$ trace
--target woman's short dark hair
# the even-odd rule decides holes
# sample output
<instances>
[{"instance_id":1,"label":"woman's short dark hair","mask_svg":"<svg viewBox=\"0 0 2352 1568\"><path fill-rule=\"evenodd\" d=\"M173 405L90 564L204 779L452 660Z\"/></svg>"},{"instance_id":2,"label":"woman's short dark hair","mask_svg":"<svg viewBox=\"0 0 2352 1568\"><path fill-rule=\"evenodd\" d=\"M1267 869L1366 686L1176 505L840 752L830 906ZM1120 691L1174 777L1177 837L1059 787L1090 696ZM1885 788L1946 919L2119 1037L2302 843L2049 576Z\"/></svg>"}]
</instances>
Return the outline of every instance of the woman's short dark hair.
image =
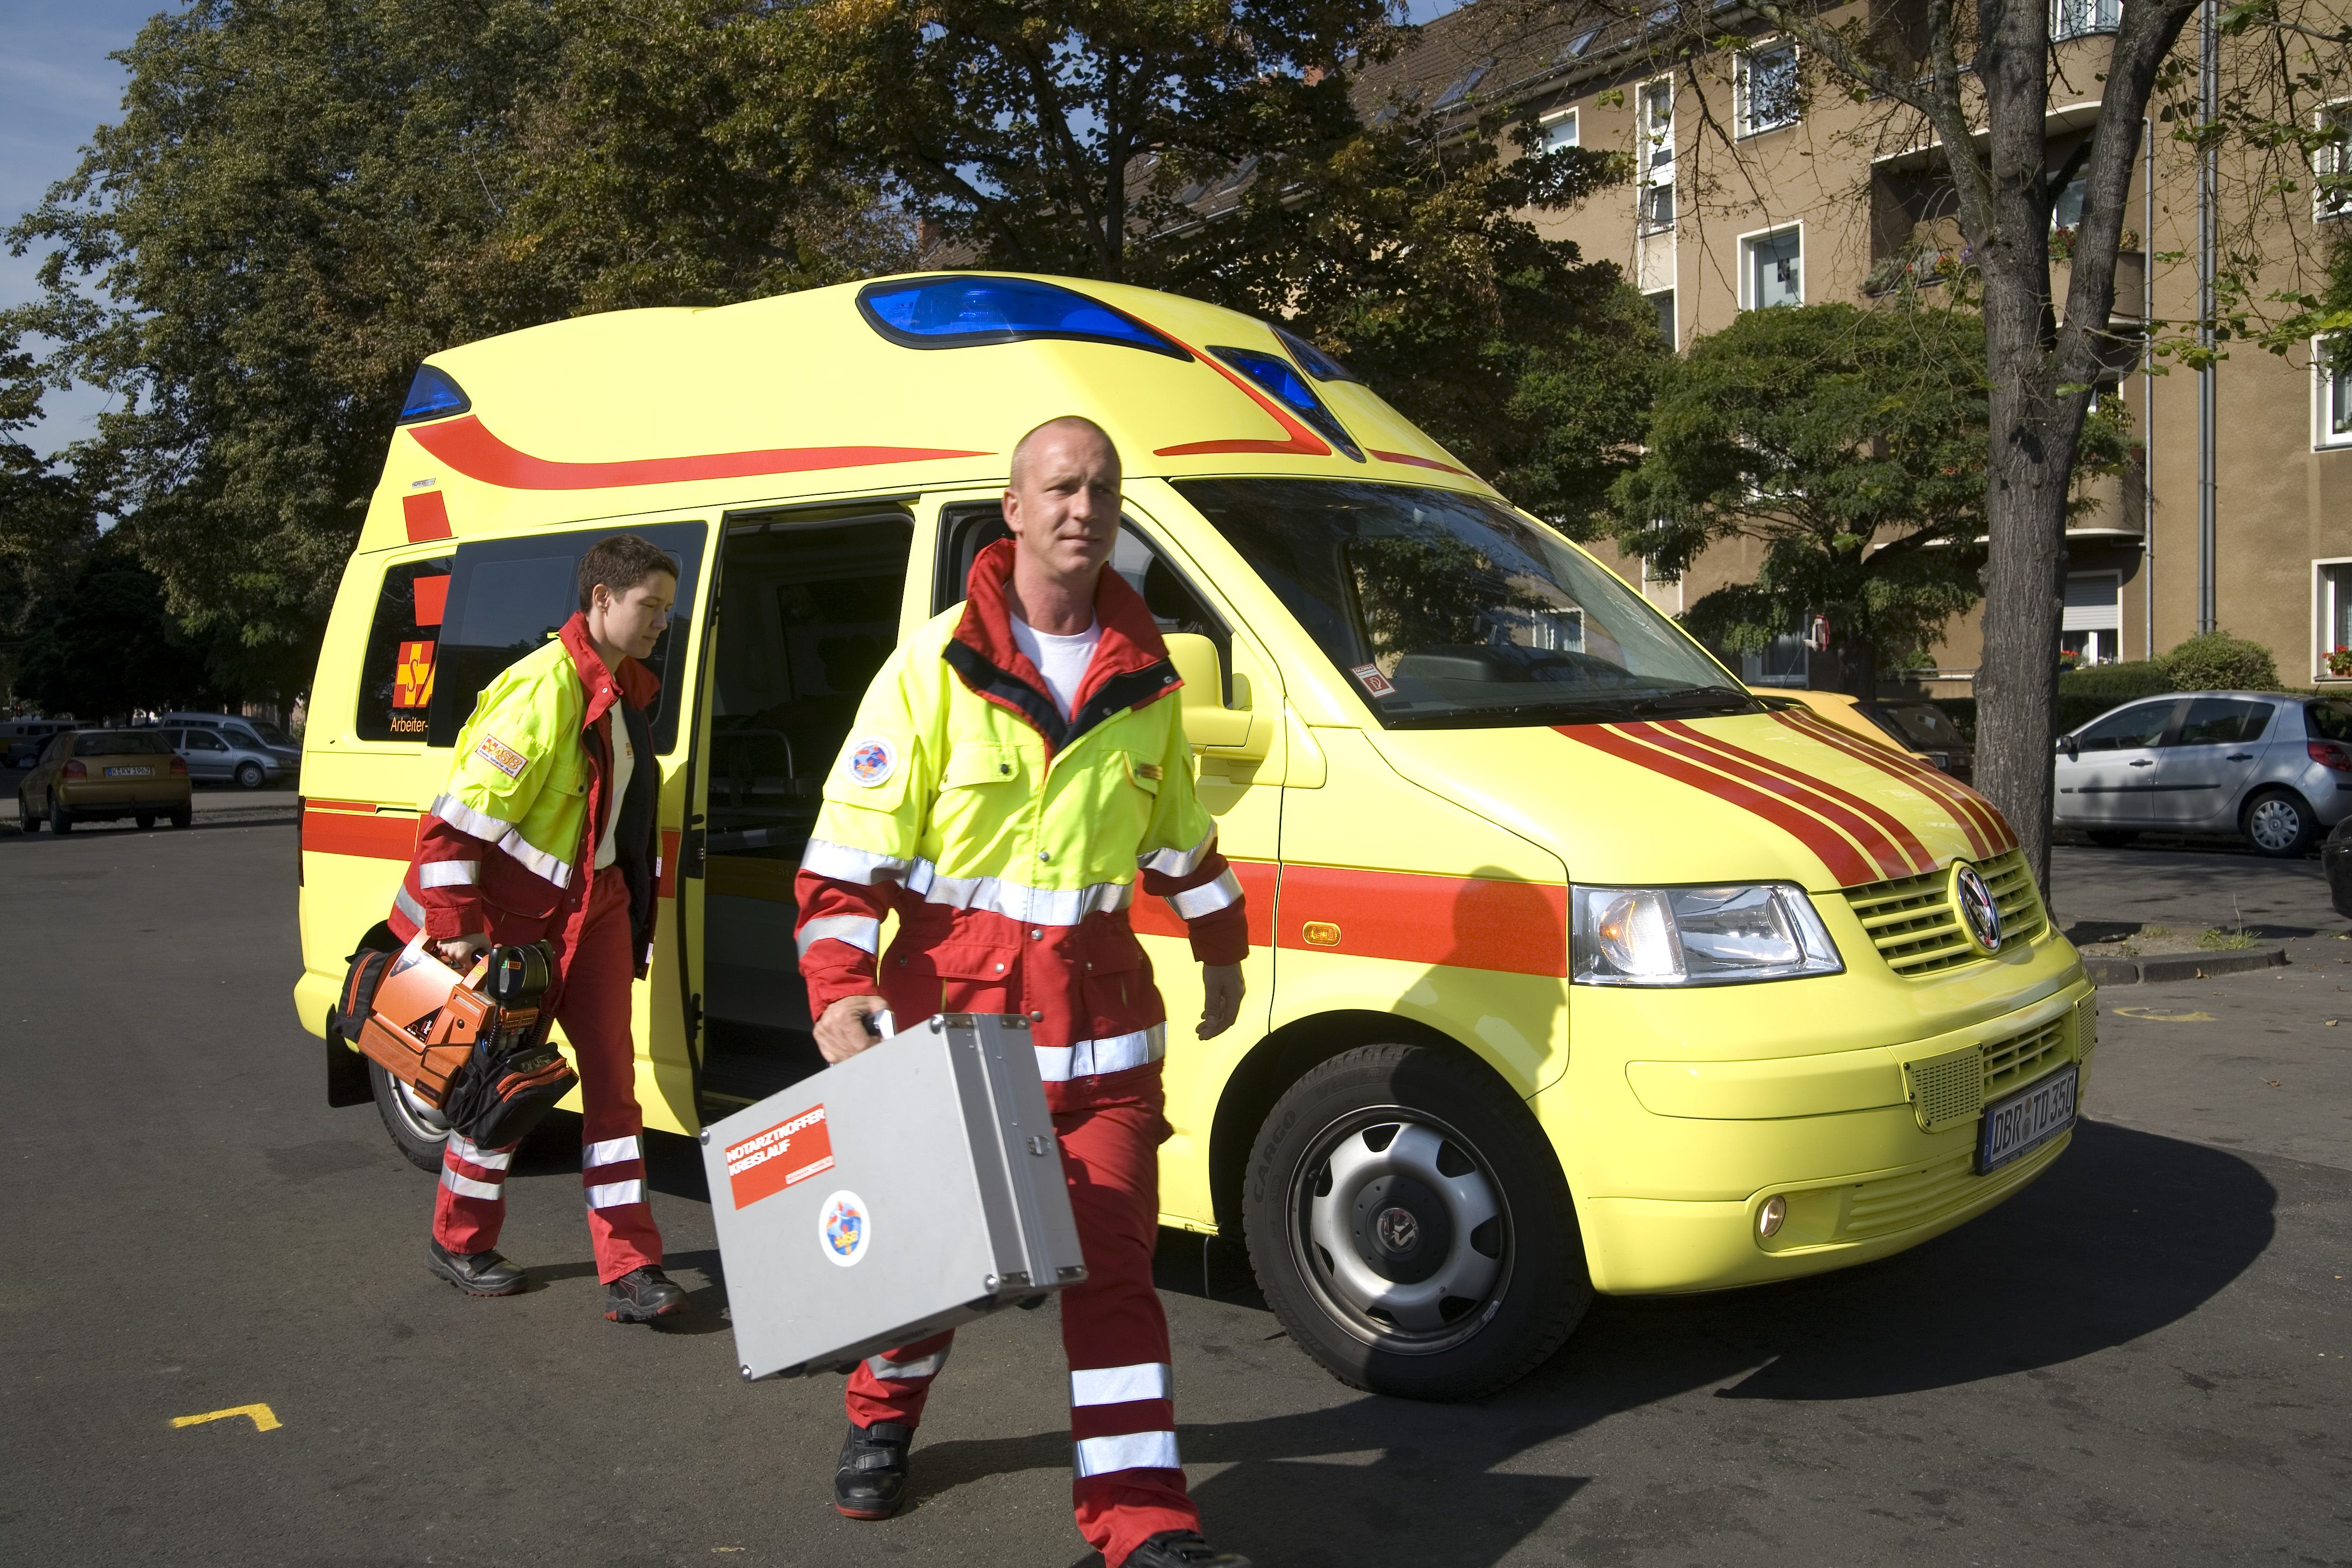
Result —
<instances>
[{"instance_id":1,"label":"woman's short dark hair","mask_svg":"<svg viewBox=\"0 0 2352 1568\"><path fill-rule=\"evenodd\" d=\"M601 584L618 596L662 574L677 579L679 568L672 555L639 536L621 532L600 541L581 558L577 572L579 607L583 612L592 607L593 588Z\"/></svg>"}]
</instances>

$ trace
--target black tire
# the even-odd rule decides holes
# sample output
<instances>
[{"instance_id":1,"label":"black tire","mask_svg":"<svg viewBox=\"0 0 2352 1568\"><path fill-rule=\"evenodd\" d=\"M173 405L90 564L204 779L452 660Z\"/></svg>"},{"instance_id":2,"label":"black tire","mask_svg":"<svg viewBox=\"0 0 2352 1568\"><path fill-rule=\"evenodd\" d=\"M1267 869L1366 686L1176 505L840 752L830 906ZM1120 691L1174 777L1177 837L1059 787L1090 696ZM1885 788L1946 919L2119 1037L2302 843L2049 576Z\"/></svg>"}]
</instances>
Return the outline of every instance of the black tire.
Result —
<instances>
[{"instance_id":1,"label":"black tire","mask_svg":"<svg viewBox=\"0 0 2352 1568\"><path fill-rule=\"evenodd\" d=\"M437 1174L441 1170L446 1137L446 1127L436 1131L402 1099L399 1084L381 1065L371 1059L368 1066L372 1091L386 1131L404 1156L420 1170Z\"/></svg>"},{"instance_id":2,"label":"black tire","mask_svg":"<svg viewBox=\"0 0 2352 1568\"><path fill-rule=\"evenodd\" d=\"M2294 791L2274 787L2260 791L2249 800L2241 816L2241 831L2247 843L2257 854L2274 858L2298 858L2306 854L2318 835L2318 823L2310 806Z\"/></svg>"},{"instance_id":3,"label":"black tire","mask_svg":"<svg viewBox=\"0 0 2352 1568\"><path fill-rule=\"evenodd\" d=\"M240 788L249 791L259 790L265 782L265 772L258 763L248 762L239 764L235 773L235 781Z\"/></svg>"},{"instance_id":4,"label":"black tire","mask_svg":"<svg viewBox=\"0 0 2352 1568\"><path fill-rule=\"evenodd\" d=\"M2137 830L2118 829L2092 829L2086 831L2086 837L2093 845L2111 848L2126 847L2135 842L2140 835Z\"/></svg>"},{"instance_id":5,"label":"black tire","mask_svg":"<svg viewBox=\"0 0 2352 1568\"><path fill-rule=\"evenodd\" d=\"M27 835L37 833L41 826L41 818L31 811L21 790L17 798L19 816L20 831Z\"/></svg>"},{"instance_id":6,"label":"black tire","mask_svg":"<svg viewBox=\"0 0 2352 1568\"><path fill-rule=\"evenodd\" d=\"M193 816L192 806L183 805L173 810L168 816L168 821L174 829L184 829L191 826Z\"/></svg>"},{"instance_id":7,"label":"black tire","mask_svg":"<svg viewBox=\"0 0 2352 1568\"><path fill-rule=\"evenodd\" d=\"M1479 1062L1435 1047L1388 1044L1356 1048L1316 1066L1283 1094L1260 1130L1252 1151L1244 1196L1244 1226L1257 1281L1292 1340L1341 1382L1379 1394L1431 1400L1472 1400L1513 1384L1554 1354L1580 1322L1593 1297L1572 1202L1553 1149L1526 1106ZM1365 1284L1412 1310L1413 1322L1367 1300ZM1333 1152L1350 1146L1360 1151L1333 1185ZM1353 1253L1337 1258L1327 1245L1344 1223ZM1421 1302L1400 1302L1389 1285L1419 1286ZM1454 1220L1483 1210L1491 1215L1465 1231ZM1446 1293L1448 1279L1478 1296Z\"/></svg>"},{"instance_id":8,"label":"black tire","mask_svg":"<svg viewBox=\"0 0 2352 1568\"><path fill-rule=\"evenodd\" d=\"M134 812L134 821L137 827L142 830L152 829L157 821L156 814L152 812Z\"/></svg>"},{"instance_id":9,"label":"black tire","mask_svg":"<svg viewBox=\"0 0 2352 1568\"><path fill-rule=\"evenodd\" d=\"M73 818L53 788L48 804L47 816L48 824L52 831L60 835L69 833L73 825Z\"/></svg>"}]
</instances>

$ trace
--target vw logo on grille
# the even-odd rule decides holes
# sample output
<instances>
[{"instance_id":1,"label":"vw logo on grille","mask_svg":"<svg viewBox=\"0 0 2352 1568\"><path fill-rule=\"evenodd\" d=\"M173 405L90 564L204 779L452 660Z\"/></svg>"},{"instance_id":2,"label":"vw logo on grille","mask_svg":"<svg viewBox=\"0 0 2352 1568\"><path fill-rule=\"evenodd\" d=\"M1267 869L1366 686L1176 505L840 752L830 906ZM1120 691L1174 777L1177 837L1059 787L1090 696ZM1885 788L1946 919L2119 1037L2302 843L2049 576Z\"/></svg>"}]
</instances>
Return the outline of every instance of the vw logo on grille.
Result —
<instances>
[{"instance_id":1,"label":"vw logo on grille","mask_svg":"<svg viewBox=\"0 0 2352 1568\"><path fill-rule=\"evenodd\" d=\"M1975 867L1964 862L1955 862L1949 893L1969 938L1981 951L1990 955L2000 951L2003 939L2001 914L1987 883Z\"/></svg>"}]
</instances>

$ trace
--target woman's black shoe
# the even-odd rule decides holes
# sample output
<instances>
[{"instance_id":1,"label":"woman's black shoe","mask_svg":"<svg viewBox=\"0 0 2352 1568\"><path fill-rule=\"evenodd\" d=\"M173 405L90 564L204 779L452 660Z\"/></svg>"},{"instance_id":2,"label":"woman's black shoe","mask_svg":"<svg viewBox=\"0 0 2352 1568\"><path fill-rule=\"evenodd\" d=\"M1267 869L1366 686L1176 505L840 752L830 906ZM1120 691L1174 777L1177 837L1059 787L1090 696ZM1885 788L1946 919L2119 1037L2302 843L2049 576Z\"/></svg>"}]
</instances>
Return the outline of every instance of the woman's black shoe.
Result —
<instances>
[{"instance_id":1,"label":"woman's black shoe","mask_svg":"<svg viewBox=\"0 0 2352 1568\"><path fill-rule=\"evenodd\" d=\"M896 1514L902 1505L908 1474L907 1458L914 1429L905 1425L877 1421L865 1427L851 1424L840 1453L835 1482L835 1510L845 1517L864 1521L886 1520Z\"/></svg>"},{"instance_id":2,"label":"woman's black shoe","mask_svg":"<svg viewBox=\"0 0 2352 1568\"><path fill-rule=\"evenodd\" d=\"M527 1274L493 1249L464 1254L451 1252L435 1240L428 1240L428 1268L469 1295L490 1297L519 1293L527 1287Z\"/></svg>"},{"instance_id":3,"label":"woman's black shoe","mask_svg":"<svg viewBox=\"0 0 2352 1568\"><path fill-rule=\"evenodd\" d=\"M658 1268L645 1265L609 1284L604 1304L606 1320L625 1323L646 1323L684 1311L688 1305L685 1292Z\"/></svg>"}]
</instances>

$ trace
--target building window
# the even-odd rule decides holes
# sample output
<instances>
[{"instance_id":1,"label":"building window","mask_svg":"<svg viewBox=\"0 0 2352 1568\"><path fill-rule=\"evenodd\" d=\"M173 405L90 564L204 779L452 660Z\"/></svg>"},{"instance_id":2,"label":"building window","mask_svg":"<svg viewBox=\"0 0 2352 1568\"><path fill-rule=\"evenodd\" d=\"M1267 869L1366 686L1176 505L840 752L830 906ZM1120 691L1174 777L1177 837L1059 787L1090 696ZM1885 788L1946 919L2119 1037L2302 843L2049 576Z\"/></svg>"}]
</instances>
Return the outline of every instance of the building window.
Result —
<instances>
[{"instance_id":1,"label":"building window","mask_svg":"<svg viewBox=\"0 0 2352 1568\"><path fill-rule=\"evenodd\" d=\"M1656 310L1658 328L1668 347L1674 349L1678 347L1675 291L1672 289L1666 289L1647 296Z\"/></svg>"},{"instance_id":2,"label":"building window","mask_svg":"<svg viewBox=\"0 0 2352 1568\"><path fill-rule=\"evenodd\" d=\"M1743 238L1740 242L1745 264L1742 274L1743 305L1749 310L1803 303L1801 278L1801 227L1792 227L1773 233Z\"/></svg>"},{"instance_id":3,"label":"building window","mask_svg":"<svg viewBox=\"0 0 2352 1568\"><path fill-rule=\"evenodd\" d=\"M1675 223L1675 196L1674 82L1668 78L1643 85L1638 92L1637 117L1641 144L1639 195L1640 227L1646 233L1672 228Z\"/></svg>"},{"instance_id":4,"label":"building window","mask_svg":"<svg viewBox=\"0 0 2352 1568\"><path fill-rule=\"evenodd\" d=\"M2315 219L2320 221L2352 216L2352 100L2331 105L2317 113L2315 128L2324 139L2314 153L2315 194Z\"/></svg>"},{"instance_id":5,"label":"building window","mask_svg":"<svg viewBox=\"0 0 2352 1568\"><path fill-rule=\"evenodd\" d=\"M1801 112L1797 47L1790 42L1740 55L1736 62L1736 100L1737 135L1744 138L1795 124Z\"/></svg>"},{"instance_id":6,"label":"building window","mask_svg":"<svg viewBox=\"0 0 2352 1568\"><path fill-rule=\"evenodd\" d=\"M2053 10L2053 37L2063 40L2101 33L2111 33L2119 29L2121 0L2054 0Z\"/></svg>"},{"instance_id":7,"label":"building window","mask_svg":"<svg viewBox=\"0 0 2352 1568\"><path fill-rule=\"evenodd\" d=\"M2120 658L2120 574L2112 572L2069 574L2064 583L2062 626L2062 656L2074 664L2084 666L2117 662Z\"/></svg>"},{"instance_id":8,"label":"building window","mask_svg":"<svg viewBox=\"0 0 2352 1568\"><path fill-rule=\"evenodd\" d=\"M2314 341L2315 445L2322 447L2352 446L2352 337Z\"/></svg>"},{"instance_id":9,"label":"building window","mask_svg":"<svg viewBox=\"0 0 2352 1568\"><path fill-rule=\"evenodd\" d=\"M2336 661L2330 656L2347 653L2346 663L2352 663L2352 561L2315 561L2315 617L2317 637L2314 660L2314 678L2334 675Z\"/></svg>"},{"instance_id":10,"label":"building window","mask_svg":"<svg viewBox=\"0 0 2352 1568\"><path fill-rule=\"evenodd\" d=\"M1580 145L1580 119L1578 110L1572 109L1546 117L1540 127L1540 150L1546 153Z\"/></svg>"}]
</instances>

